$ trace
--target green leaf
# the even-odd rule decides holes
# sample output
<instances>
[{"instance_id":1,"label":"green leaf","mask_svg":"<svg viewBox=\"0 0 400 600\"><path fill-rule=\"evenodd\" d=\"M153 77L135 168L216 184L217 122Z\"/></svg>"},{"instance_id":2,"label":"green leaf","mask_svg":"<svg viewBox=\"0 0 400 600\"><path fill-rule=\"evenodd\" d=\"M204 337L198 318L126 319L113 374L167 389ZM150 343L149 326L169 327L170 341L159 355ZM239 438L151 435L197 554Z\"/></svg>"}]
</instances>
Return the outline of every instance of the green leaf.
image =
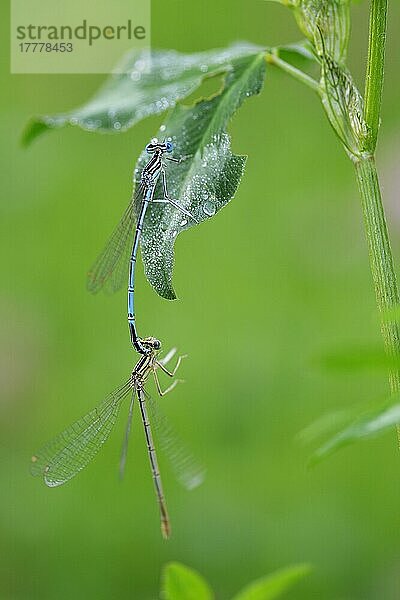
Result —
<instances>
[{"instance_id":1,"label":"green leaf","mask_svg":"<svg viewBox=\"0 0 400 600\"><path fill-rule=\"evenodd\" d=\"M340 448L365 438L371 438L383 433L394 426L400 423L400 402L391 404L387 404L371 411L357 418L349 425L334 435L314 453L311 459L311 463L313 464L330 455Z\"/></svg>"},{"instance_id":2,"label":"green leaf","mask_svg":"<svg viewBox=\"0 0 400 600\"><path fill-rule=\"evenodd\" d=\"M34 139L43 133L49 130L48 126L42 121L38 119L32 119L28 125L25 129L24 134L23 132L22 142L24 146L28 146Z\"/></svg>"},{"instance_id":3,"label":"green leaf","mask_svg":"<svg viewBox=\"0 0 400 600\"><path fill-rule=\"evenodd\" d=\"M162 587L163 600L212 600L214 596L212 591L203 577L195 571L177 562L170 562L164 569Z\"/></svg>"},{"instance_id":4,"label":"green leaf","mask_svg":"<svg viewBox=\"0 0 400 600\"><path fill-rule=\"evenodd\" d=\"M180 164L168 163L167 181L169 196L193 215L199 223L212 217L232 199L239 184L247 157L231 154L230 139L225 129L230 118L239 107L244 99L260 92L264 79L266 62L263 51L259 51L232 60L232 66L225 79L225 84L221 93L209 100L201 101L190 107L177 105L165 125L160 127L158 138L171 137L174 144L174 156L185 158ZM176 298L172 283L175 240L179 234L197 223L166 204L151 203L147 211L141 241L142 257L147 278L158 294L167 299ZM139 179L143 167L149 157L144 151L137 164L134 178ZM162 198L163 193L160 180L155 191L155 198Z\"/></svg>"},{"instance_id":5,"label":"green leaf","mask_svg":"<svg viewBox=\"0 0 400 600\"><path fill-rule=\"evenodd\" d=\"M139 121L151 115L159 114L174 106L180 100L191 94L200 84L205 76L209 76L232 69L232 61L261 49L249 44L236 44L224 49L192 54L184 54L171 50L131 51L92 99L76 109L61 114L38 116L30 121L23 135L23 143L27 145L44 131L67 126L78 126L85 130L106 133L116 133L125 131Z\"/></svg>"},{"instance_id":6,"label":"green leaf","mask_svg":"<svg viewBox=\"0 0 400 600\"><path fill-rule=\"evenodd\" d=\"M235 596L233 600L273 600L280 597L296 583L311 572L311 565L303 564L282 569L275 572L248 585Z\"/></svg>"},{"instance_id":7,"label":"green leaf","mask_svg":"<svg viewBox=\"0 0 400 600\"><path fill-rule=\"evenodd\" d=\"M308 445L316 441L317 439L332 433L340 427L343 426L356 416L356 414L360 411L360 407L352 407L350 410L349 408L333 411L323 415L301 430L296 436L296 438L301 444Z\"/></svg>"}]
</instances>

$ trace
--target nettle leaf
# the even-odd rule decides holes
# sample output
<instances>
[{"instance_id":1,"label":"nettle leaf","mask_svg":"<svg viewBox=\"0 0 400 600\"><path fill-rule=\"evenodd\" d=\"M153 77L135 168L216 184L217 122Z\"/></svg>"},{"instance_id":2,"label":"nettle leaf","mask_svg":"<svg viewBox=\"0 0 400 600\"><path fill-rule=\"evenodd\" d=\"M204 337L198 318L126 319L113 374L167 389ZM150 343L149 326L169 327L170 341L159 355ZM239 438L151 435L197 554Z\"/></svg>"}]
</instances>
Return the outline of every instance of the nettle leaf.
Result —
<instances>
[{"instance_id":1,"label":"nettle leaf","mask_svg":"<svg viewBox=\"0 0 400 600\"><path fill-rule=\"evenodd\" d=\"M232 199L238 187L247 157L231 154L230 139L225 129L230 118L246 98L259 93L263 84L266 64L263 49L249 55L240 57L232 61L232 67L226 76L224 88L220 94L208 100L201 101L192 106L177 105L166 123L158 131L158 138L171 137L174 144L174 157L185 159L179 164L170 163L167 167L168 194L200 222L211 218ZM176 297L172 284L172 275L174 260L174 244L178 235L197 223L169 205L151 202L147 211L141 241L141 250L146 276L158 294L167 299L172 299ZM138 161L135 171L135 180L137 184L142 170L149 156L144 151ZM163 197L162 184L159 180L155 193L156 200Z\"/></svg>"},{"instance_id":2,"label":"nettle leaf","mask_svg":"<svg viewBox=\"0 0 400 600\"><path fill-rule=\"evenodd\" d=\"M204 578L197 572L177 562L170 562L164 569L162 586L163 600L212 600L214 597L213 593Z\"/></svg>"},{"instance_id":3,"label":"nettle leaf","mask_svg":"<svg viewBox=\"0 0 400 600\"><path fill-rule=\"evenodd\" d=\"M296 583L308 574L311 570L311 566L306 564L289 567L279 570L271 574L252 583L247 586L235 596L233 600L273 600L280 597Z\"/></svg>"},{"instance_id":4,"label":"nettle leaf","mask_svg":"<svg viewBox=\"0 0 400 600\"><path fill-rule=\"evenodd\" d=\"M363 415L355 419L343 429L338 432L314 452L310 462L314 464L326 457L332 454L339 449L345 446L363 439L372 438L383 433L394 426L400 423L400 404L398 400L396 403L387 404L374 409Z\"/></svg>"},{"instance_id":5,"label":"nettle leaf","mask_svg":"<svg viewBox=\"0 0 400 600\"><path fill-rule=\"evenodd\" d=\"M106 133L115 133L125 131L141 120L151 115L159 114L176 105L178 101L190 95L200 84L204 78L232 68L232 62L242 57L252 54L259 49L255 46L243 43L233 45L227 48L191 54L185 54L170 50L134 51L130 52L94 96L82 106L64 113L39 116L31 120L23 135L23 142L27 144L47 130L69 126L77 126L85 130Z\"/></svg>"}]
</instances>

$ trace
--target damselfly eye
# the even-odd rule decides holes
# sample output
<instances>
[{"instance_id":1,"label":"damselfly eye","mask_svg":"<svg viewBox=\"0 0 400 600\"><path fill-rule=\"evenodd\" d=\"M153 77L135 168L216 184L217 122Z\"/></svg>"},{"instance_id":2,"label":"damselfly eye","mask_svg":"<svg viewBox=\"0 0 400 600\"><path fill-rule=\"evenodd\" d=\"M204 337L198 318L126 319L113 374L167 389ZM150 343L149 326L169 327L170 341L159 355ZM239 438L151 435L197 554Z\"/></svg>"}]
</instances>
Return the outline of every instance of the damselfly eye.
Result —
<instances>
[{"instance_id":1,"label":"damselfly eye","mask_svg":"<svg viewBox=\"0 0 400 600\"><path fill-rule=\"evenodd\" d=\"M166 144L166 148L167 152L172 152L173 148L173 146L172 142L167 142Z\"/></svg>"},{"instance_id":2,"label":"damselfly eye","mask_svg":"<svg viewBox=\"0 0 400 600\"><path fill-rule=\"evenodd\" d=\"M159 350L161 347L161 342L159 340L155 339L153 345L155 350Z\"/></svg>"}]
</instances>

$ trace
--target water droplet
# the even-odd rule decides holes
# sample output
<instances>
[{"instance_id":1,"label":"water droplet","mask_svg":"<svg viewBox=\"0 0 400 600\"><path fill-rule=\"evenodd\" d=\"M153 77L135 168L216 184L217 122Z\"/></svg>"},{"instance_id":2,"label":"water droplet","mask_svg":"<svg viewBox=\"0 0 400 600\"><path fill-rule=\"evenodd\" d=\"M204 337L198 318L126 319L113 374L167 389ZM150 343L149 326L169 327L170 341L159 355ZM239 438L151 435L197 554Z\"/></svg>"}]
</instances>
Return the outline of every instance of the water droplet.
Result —
<instances>
[{"instance_id":1,"label":"water droplet","mask_svg":"<svg viewBox=\"0 0 400 600\"><path fill-rule=\"evenodd\" d=\"M187 219L183 219L180 224L181 227L185 227L183 226L187 225L188 221Z\"/></svg>"},{"instance_id":2,"label":"water droplet","mask_svg":"<svg viewBox=\"0 0 400 600\"><path fill-rule=\"evenodd\" d=\"M118 130L121 129L121 123L119 121L115 121L114 126L113 124L114 129Z\"/></svg>"},{"instance_id":3,"label":"water droplet","mask_svg":"<svg viewBox=\"0 0 400 600\"><path fill-rule=\"evenodd\" d=\"M214 204L210 201L207 200L203 205L202 207L205 214L209 216L213 216L216 212L216 208Z\"/></svg>"},{"instance_id":4,"label":"water droplet","mask_svg":"<svg viewBox=\"0 0 400 600\"><path fill-rule=\"evenodd\" d=\"M136 61L135 66L138 71L142 71L146 70L147 65L147 61L142 59L140 59Z\"/></svg>"},{"instance_id":5,"label":"water droplet","mask_svg":"<svg viewBox=\"0 0 400 600\"><path fill-rule=\"evenodd\" d=\"M163 132L166 130L166 126L164 124L160 126L160 131Z\"/></svg>"}]
</instances>

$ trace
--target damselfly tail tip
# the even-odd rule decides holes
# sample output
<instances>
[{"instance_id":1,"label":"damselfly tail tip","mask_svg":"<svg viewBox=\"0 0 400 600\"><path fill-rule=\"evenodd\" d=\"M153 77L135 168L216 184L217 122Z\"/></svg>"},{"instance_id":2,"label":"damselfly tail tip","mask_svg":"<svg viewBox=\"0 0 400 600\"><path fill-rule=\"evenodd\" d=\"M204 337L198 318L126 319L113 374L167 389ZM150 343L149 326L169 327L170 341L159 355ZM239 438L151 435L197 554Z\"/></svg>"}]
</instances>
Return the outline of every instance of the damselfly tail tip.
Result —
<instances>
[{"instance_id":1,"label":"damselfly tail tip","mask_svg":"<svg viewBox=\"0 0 400 600\"><path fill-rule=\"evenodd\" d=\"M171 534L171 530L170 523L167 521L162 521L161 524L161 529L162 537L166 540L168 540Z\"/></svg>"}]
</instances>

